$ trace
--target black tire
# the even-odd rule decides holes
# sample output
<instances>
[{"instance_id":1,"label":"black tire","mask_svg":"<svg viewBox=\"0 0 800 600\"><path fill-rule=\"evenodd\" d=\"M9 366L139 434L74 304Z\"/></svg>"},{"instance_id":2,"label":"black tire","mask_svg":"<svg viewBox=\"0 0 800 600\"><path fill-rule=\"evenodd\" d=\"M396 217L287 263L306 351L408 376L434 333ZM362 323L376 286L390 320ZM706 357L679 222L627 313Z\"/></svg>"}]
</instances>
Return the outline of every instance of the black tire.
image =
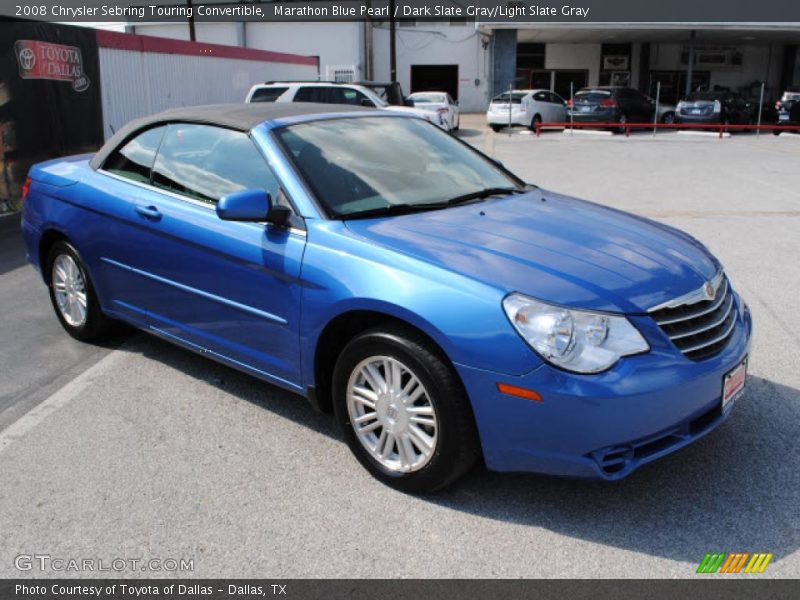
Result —
<instances>
[{"instance_id":1,"label":"black tire","mask_svg":"<svg viewBox=\"0 0 800 600\"><path fill-rule=\"evenodd\" d=\"M613 128L612 131L619 134L622 134L626 132L627 116L624 112L619 116L618 121L621 127Z\"/></svg>"},{"instance_id":2,"label":"black tire","mask_svg":"<svg viewBox=\"0 0 800 600\"><path fill-rule=\"evenodd\" d=\"M530 129L535 132L537 124L541 124L542 120L541 116L537 113L533 118L530 125Z\"/></svg>"},{"instance_id":3,"label":"black tire","mask_svg":"<svg viewBox=\"0 0 800 600\"><path fill-rule=\"evenodd\" d=\"M675 122L675 113L673 112L667 112L662 116L661 121L662 124L674 124Z\"/></svg>"},{"instance_id":4,"label":"black tire","mask_svg":"<svg viewBox=\"0 0 800 600\"><path fill-rule=\"evenodd\" d=\"M498 132L504 127L500 125L491 124L493 125L490 125L491 129L495 132Z\"/></svg>"},{"instance_id":5,"label":"black tire","mask_svg":"<svg viewBox=\"0 0 800 600\"><path fill-rule=\"evenodd\" d=\"M58 319L62 326L71 337L85 342L97 340L113 332L116 322L105 315L100 306L88 271L78 251L67 241L59 240L53 244L48 253L45 274L52 305ZM53 283L53 266L57 258L62 255L70 256L77 266L83 279L86 299L86 317L82 324L78 326L71 324L67 321L59 308Z\"/></svg>"},{"instance_id":6,"label":"black tire","mask_svg":"<svg viewBox=\"0 0 800 600\"><path fill-rule=\"evenodd\" d=\"M421 335L411 329L400 326L375 327L358 335L345 346L335 365L332 381L334 411L348 445L359 461L374 477L387 485L407 493L420 494L432 492L447 486L467 472L480 456L480 447L474 417L465 391L459 379L444 357ZM394 471L378 462L359 440L351 424L347 404L347 386L352 372L364 360L373 356L390 357L406 365L423 385L436 414L437 423L436 444L432 456L426 464L418 470L408 473Z\"/></svg>"},{"instance_id":7,"label":"black tire","mask_svg":"<svg viewBox=\"0 0 800 600\"><path fill-rule=\"evenodd\" d=\"M773 135L777 136L780 135L781 131L776 129L773 129L772 131Z\"/></svg>"}]
</instances>

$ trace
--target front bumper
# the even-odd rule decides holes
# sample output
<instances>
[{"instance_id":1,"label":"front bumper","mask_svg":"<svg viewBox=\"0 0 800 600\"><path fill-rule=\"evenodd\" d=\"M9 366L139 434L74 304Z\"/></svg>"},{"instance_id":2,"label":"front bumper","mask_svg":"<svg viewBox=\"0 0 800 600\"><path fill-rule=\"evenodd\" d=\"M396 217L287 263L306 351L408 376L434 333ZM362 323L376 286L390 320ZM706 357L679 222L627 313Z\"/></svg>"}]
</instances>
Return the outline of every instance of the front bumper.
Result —
<instances>
[{"instance_id":1,"label":"front bumper","mask_svg":"<svg viewBox=\"0 0 800 600\"><path fill-rule=\"evenodd\" d=\"M722 378L748 355L752 325L749 311L737 297L737 324L731 339L721 352L703 361L694 362L681 355L649 316L630 317L632 321L648 340L652 350L645 354L625 358L608 371L593 375L581 375L567 372L545 364L524 376L514 377L458 365L457 369L469 394L477 423L487 467L496 471L534 472L562 476L614 480L626 476L638 467L675 451L707 434L728 417L733 406L721 409ZM498 381L533 390L541 395L542 403L499 393L497 388Z\"/></svg>"}]
</instances>

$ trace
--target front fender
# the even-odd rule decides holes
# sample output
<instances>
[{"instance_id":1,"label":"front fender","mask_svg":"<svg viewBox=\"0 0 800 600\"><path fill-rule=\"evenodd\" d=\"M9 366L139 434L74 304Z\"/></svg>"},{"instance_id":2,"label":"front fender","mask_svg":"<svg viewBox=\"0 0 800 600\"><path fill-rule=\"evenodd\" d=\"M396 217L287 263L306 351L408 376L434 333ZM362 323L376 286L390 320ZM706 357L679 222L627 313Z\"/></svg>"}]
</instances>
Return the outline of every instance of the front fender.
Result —
<instances>
[{"instance_id":1,"label":"front fender","mask_svg":"<svg viewBox=\"0 0 800 600\"><path fill-rule=\"evenodd\" d=\"M514 331L502 309L503 291L478 281L408 256L393 252L355 236L339 221L315 221L309 221L308 242L303 261L302 277L304 284L300 325L302 366L304 383L308 385L314 382L314 358L319 337L326 325L339 315L353 311L369 311L381 313L406 322L422 331L439 345L453 363L515 375L528 373L542 362Z\"/></svg>"}]
</instances>

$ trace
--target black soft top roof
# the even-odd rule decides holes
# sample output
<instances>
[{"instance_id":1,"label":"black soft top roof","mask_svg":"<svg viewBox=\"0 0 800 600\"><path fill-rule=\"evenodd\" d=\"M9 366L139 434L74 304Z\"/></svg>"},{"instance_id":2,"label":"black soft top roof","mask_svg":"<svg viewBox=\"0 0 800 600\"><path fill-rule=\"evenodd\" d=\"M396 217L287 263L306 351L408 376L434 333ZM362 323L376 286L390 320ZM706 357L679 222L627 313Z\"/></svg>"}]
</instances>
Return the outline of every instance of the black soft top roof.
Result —
<instances>
[{"instance_id":1,"label":"black soft top roof","mask_svg":"<svg viewBox=\"0 0 800 600\"><path fill-rule=\"evenodd\" d=\"M307 115L322 114L377 111L373 108L350 105L321 104L316 103L239 103L195 106L170 109L153 115L131 121L118 131L99 149L90 162L91 168L98 169L112 151L138 131L164 122L184 122L214 125L246 132L268 120Z\"/></svg>"}]
</instances>

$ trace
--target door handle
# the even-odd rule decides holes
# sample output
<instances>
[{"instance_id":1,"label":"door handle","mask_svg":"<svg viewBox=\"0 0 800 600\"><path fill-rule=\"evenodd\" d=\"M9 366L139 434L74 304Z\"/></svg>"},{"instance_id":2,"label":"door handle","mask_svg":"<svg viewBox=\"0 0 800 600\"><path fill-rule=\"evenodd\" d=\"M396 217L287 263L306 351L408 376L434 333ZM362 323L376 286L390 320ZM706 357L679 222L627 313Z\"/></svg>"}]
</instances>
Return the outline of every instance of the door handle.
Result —
<instances>
[{"instance_id":1,"label":"door handle","mask_svg":"<svg viewBox=\"0 0 800 600\"><path fill-rule=\"evenodd\" d=\"M151 205L152 206L136 206L135 210L139 214L148 219L156 221L160 220L162 216L160 212L156 207Z\"/></svg>"}]
</instances>

